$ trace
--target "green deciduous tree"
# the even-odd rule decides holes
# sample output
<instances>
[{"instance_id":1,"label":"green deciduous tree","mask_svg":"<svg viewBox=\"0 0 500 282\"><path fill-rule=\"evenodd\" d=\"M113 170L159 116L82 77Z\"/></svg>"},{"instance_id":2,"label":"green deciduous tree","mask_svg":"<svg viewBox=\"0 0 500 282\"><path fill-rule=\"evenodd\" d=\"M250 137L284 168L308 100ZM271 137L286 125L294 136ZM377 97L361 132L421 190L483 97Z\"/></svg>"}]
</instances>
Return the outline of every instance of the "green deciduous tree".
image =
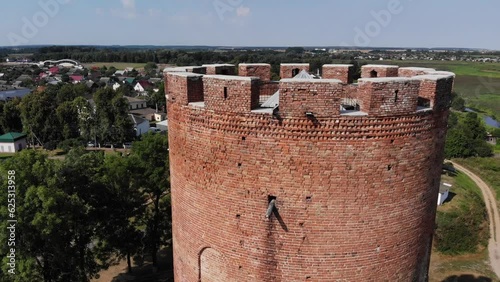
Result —
<instances>
[{"instance_id":1,"label":"green deciduous tree","mask_svg":"<svg viewBox=\"0 0 500 282\"><path fill-rule=\"evenodd\" d=\"M20 107L21 99L16 98L5 102L0 103L0 107L2 107L0 114L0 125L4 132L23 132L23 126L21 118Z\"/></svg>"},{"instance_id":2,"label":"green deciduous tree","mask_svg":"<svg viewBox=\"0 0 500 282\"><path fill-rule=\"evenodd\" d=\"M156 134L146 134L141 141L134 142L131 157L139 166L142 172L139 179L141 188L145 195L148 205L148 209L143 220L146 227L146 247L149 251L152 257L153 264L157 266L157 253L160 247L165 244L170 237L170 225L171 221L170 204L170 179L168 155L168 141L166 135Z\"/></svg>"},{"instance_id":3,"label":"green deciduous tree","mask_svg":"<svg viewBox=\"0 0 500 282\"><path fill-rule=\"evenodd\" d=\"M24 97L20 105L22 122L24 126L25 130L28 134L30 139L39 141L45 148L53 149L62 139L62 132L60 124L56 114L55 114L57 106L56 97L52 91L45 91L41 93L32 93Z\"/></svg>"},{"instance_id":4,"label":"green deciduous tree","mask_svg":"<svg viewBox=\"0 0 500 282\"><path fill-rule=\"evenodd\" d=\"M113 154L106 156L100 176L102 182L106 188L104 194L106 199L107 205L103 206L103 213L107 215L105 220L98 226L102 231L103 239L109 247L115 251L118 258L126 257L128 266L128 271L132 272L131 257L141 252L142 248L142 241L143 233L140 229L141 219L145 209L145 199L139 188L139 184L136 178L140 175L139 165L130 158L124 157L118 154Z\"/></svg>"},{"instance_id":5,"label":"green deciduous tree","mask_svg":"<svg viewBox=\"0 0 500 282\"><path fill-rule=\"evenodd\" d=\"M87 141L91 140L95 141L97 137L97 118L94 107L83 97L77 97L73 102L74 106L76 109L78 118L79 130L82 137Z\"/></svg>"},{"instance_id":6,"label":"green deciduous tree","mask_svg":"<svg viewBox=\"0 0 500 282\"><path fill-rule=\"evenodd\" d=\"M129 117L128 113L129 107L128 101L119 93L116 92L109 88L101 89L94 94L94 101L96 106L97 128L97 135L101 142L111 142L115 143L117 142L122 143L132 139L134 135L132 122Z\"/></svg>"},{"instance_id":7,"label":"green deciduous tree","mask_svg":"<svg viewBox=\"0 0 500 282\"><path fill-rule=\"evenodd\" d=\"M448 158L465 158L473 156L487 157L492 155L493 151L490 145L487 144L485 140L486 134L486 130L476 113L467 113L464 118L458 120L455 126L451 127L448 131L445 147L445 156Z\"/></svg>"}]
</instances>

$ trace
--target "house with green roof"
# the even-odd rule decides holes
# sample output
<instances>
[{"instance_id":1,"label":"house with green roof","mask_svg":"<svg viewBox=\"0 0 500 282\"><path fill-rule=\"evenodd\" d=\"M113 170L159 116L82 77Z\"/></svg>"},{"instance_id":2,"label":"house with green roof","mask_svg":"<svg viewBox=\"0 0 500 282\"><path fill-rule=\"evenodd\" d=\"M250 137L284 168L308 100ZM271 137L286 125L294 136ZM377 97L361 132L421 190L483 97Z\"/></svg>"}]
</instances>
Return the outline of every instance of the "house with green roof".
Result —
<instances>
[{"instance_id":1,"label":"house with green roof","mask_svg":"<svg viewBox=\"0 0 500 282\"><path fill-rule=\"evenodd\" d=\"M27 146L27 135L23 133L11 132L5 134L0 136L0 153L14 153L22 150L26 148Z\"/></svg>"}]
</instances>

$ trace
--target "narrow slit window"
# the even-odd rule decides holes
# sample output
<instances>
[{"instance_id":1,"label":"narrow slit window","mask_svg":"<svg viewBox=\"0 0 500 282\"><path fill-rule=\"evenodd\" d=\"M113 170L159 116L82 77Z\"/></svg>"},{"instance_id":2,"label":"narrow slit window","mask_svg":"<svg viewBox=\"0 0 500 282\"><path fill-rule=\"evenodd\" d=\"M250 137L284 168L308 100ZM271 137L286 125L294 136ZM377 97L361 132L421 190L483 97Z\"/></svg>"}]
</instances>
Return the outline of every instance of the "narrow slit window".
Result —
<instances>
[{"instance_id":1,"label":"narrow slit window","mask_svg":"<svg viewBox=\"0 0 500 282\"><path fill-rule=\"evenodd\" d=\"M398 102L398 98L399 90L395 90L394 102L396 102L394 103Z\"/></svg>"},{"instance_id":2,"label":"narrow slit window","mask_svg":"<svg viewBox=\"0 0 500 282\"><path fill-rule=\"evenodd\" d=\"M224 99L227 99L228 97L228 91L227 87L224 87Z\"/></svg>"},{"instance_id":3,"label":"narrow slit window","mask_svg":"<svg viewBox=\"0 0 500 282\"><path fill-rule=\"evenodd\" d=\"M432 107L431 106L430 100L422 97L418 97L418 107L428 108Z\"/></svg>"}]
</instances>

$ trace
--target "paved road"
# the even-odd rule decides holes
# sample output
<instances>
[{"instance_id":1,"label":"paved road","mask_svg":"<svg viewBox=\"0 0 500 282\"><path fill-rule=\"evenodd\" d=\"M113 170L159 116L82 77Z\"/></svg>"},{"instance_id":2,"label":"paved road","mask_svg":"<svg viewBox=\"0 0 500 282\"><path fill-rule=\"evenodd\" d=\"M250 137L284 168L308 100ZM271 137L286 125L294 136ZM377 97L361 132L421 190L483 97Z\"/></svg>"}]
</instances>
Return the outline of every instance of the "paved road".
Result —
<instances>
[{"instance_id":1,"label":"paved road","mask_svg":"<svg viewBox=\"0 0 500 282\"><path fill-rule=\"evenodd\" d=\"M454 162L452 162L455 168L462 172L471 178L478 186L481 189L486 206L490 224L490 238L488 246L491 267L498 277L500 278L500 215L499 210L496 204L496 200L491 188L481 179L477 175L473 173L469 170L462 166Z\"/></svg>"}]
</instances>

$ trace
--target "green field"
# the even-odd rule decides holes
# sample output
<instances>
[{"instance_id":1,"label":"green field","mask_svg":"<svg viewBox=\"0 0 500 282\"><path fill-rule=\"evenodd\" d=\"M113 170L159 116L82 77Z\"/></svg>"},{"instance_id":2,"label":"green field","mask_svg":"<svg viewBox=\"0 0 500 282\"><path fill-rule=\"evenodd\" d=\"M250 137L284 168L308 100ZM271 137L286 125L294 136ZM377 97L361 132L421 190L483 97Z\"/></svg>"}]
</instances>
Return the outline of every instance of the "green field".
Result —
<instances>
[{"instance_id":1,"label":"green field","mask_svg":"<svg viewBox=\"0 0 500 282\"><path fill-rule=\"evenodd\" d=\"M401 67L414 66L427 67L441 70L454 72L457 76L455 82L455 91L462 95L466 101L467 105L481 110L491 115L500 117L500 63L483 63L473 62L451 61L381 61L380 64L393 64Z\"/></svg>"},{"instance_id":2,"label":"green field","mask_svg":"<svg viewBox=\"0 0 500 282\"><path fill-rule=\"evenodd\" d=\"M87 68L97 67L101 68L99 67L105 66L109 68L109 67L113 66L118 70L122 70L128 67L132 67L137 69L142 68L147 64L145 63L132 63L112 62L94 62L92 63L84 63L83 66Z\"/></svg>"}]
</instances>

